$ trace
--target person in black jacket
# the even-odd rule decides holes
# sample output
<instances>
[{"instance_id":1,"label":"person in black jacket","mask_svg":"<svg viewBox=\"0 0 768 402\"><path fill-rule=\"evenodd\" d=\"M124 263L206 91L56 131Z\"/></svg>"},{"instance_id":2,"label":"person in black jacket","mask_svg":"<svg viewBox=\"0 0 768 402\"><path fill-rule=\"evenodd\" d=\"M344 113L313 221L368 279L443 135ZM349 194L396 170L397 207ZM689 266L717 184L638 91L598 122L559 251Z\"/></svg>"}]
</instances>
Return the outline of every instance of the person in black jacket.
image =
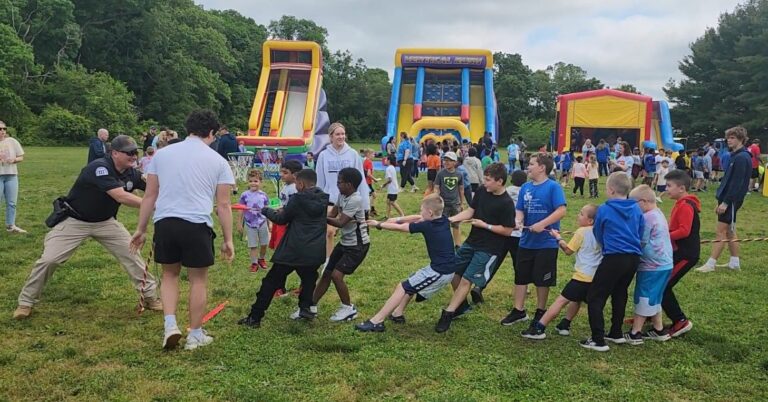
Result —
<instances>
[{"instance_id":1,"label":"person in black jacket","mask_svg":"<svg viewBox=\"0 0 768 402\"><path fill-rule=\"evenodd\" d=\"M727 267L733 270L740 270L739 251L739 243L733 241L736 237L735 224L738 211L742 205L743 201L749 190L749 185L752 168L752 155L744 148L748 140L747 132L744 127L738 126L725 131L726 141L731 152L729 162L716 193L716 197L718 204L715 211L718 216L718 220L716 228L716 238L719 242L713 243L710 257L705 264L695 270L699 272L714 272L717 261L725 246L725 240L729 240L727 243L731 256Z\"/></svg>"},{"instance_id":2,"label":"person in black jacket","mask_svg":"<svg viewBox=\"0 0 768 402\"><path fill-rule=\"evenodd\" d=\"M99 158L103 158L106 156L108 148L106 142L108 140L109 134L108 130L102 128L97 131L97 136L93 138L89 141L89 146L88 159L87 163L90 163L95 160Z\"/></svg>"},{"instance_id":3,"label":"person in black jacket","mask_svg":"<svg viewBox=\"0 0 768 402\"><path fill-rule=\"evenodd\" d=\"M222 157L226 160L228 160L228 153L235 153L239 151L236 138L233 134L229 132L226 126L222 126L220 129L219 134L218 146L217 150Z\"/></svg>"},{"instance_id":4,"label":"person in black jacket","mask_svg":"<svg viewBox=\"0 0 768 402\"><path fill-rule=\"evenodd\" d=\"M299 317L312 320L316 316L309 310L318 275L318 268L325 262L326 239L326 219L329 196L316 186L317 176L313 170L303 169L296 174L296 187L298 192L292 196L282 210L262 209L262 213L273 223L287 226L286 233L271 258L273 265L263 280L255 301L248 316L239 320L238 324L258 328L265 313L271 303L275 291L292 271L296 271L301 281L301 291L299 297Z\"/></svg>"}]
</instances>

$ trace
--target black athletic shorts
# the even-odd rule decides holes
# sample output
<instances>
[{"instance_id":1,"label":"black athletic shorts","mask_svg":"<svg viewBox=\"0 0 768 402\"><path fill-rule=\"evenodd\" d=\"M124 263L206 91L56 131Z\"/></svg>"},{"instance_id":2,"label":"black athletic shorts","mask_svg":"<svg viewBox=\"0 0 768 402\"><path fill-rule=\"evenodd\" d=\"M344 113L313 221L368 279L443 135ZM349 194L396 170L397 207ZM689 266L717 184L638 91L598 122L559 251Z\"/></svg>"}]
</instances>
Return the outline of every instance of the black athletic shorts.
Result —
<instances>
[{"instance_id":1,"label":"black athletic shorts","mask_svg":"<svg viewBox=\"0 0 768 402\"><path fill-rule=\"evenodd\" d=\"M435 179L437 174L437 170L431 169L430 168L427 172L427 177L428 181L430 181L434 182Z\"/></svg>"},{"instance_id":2,"label":"black athletic shorts","mask_svg":"<svg viewBox=\"0 0 768 402\"><path fill-rule=\"evenodd\" d=\"M392 202L397 201L398 195L399 194L387 194L387 200Z\"/></svg>"},{"instance_id":3,"label":"black athletic shorts","mask_svg":"<svg viewBox=\"0 0 768 402\"><path fill-rule=\"evenodd\" d=\"M337 270L347 275L354 273L354 272L364 260L370 247L370 243L361 245L351 246L344 246L338 243L333 250L326 265L323 275L330 275L333 270Z\"/></svg>"},{"instance_id":4,"label":"black athletic shorts","mask_svg":"<svg viewBox=\"0 0 768 402\"><path fill-rule=\"evenodd\" d=\"M739 209L740 209L742 205L742 201L732 204L728 204L726 211L722 214L718 216L718 222L726 223L727 224L732 224L736 222L737 213Z\"/></svg>"},{"instance_id":5,"label":"black athletic shorts","mask_svg":"<svg viewBox=\"0 0 768 402\"><path fill-rule=\"evenodd\" d=\"M572 302L585 302L588 292L591 283L571 279L566 285L561 292L561 296Z\"/></svg>"},{"instance_id":6,"label":"black athletic shorts","mask_svg":"<svg viewBox=\"0 0 768 402\"><path fill-rule=\"evenodd\" d=\"M553 287L556 283L558 248L534 249L530 249L519 247L515 264L515 285L526 285L532 283L537 287Z\"/></svg>"},{"instance_id":7,"label":"black athletic shorts","mask_svg":"<svg viewBox=\"0 0 768 402\"><path fill-rule=\"evenodd\" d=\"M155 223L155 231L153 239L155 262L162 264L172 264L179 263L186 268L207 268L214 264L214 240L216 236L213 230L206 223L194 223L178 218L165 218Z\"/></svg>"}]
</instances>

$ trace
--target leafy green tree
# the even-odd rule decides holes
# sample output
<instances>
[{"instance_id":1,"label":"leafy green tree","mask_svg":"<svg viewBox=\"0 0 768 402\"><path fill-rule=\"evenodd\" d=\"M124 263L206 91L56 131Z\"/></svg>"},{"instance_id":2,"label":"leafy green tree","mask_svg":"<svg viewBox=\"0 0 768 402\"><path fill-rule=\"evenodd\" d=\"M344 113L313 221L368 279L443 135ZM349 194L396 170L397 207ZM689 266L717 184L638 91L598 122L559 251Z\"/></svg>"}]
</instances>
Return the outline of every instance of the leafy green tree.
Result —
<instances>
[{"instance_id":1,"label":"leafy green tree","mask_svg":"<svg viewBox=\"0 0 768 402\"><path fill-rule=\"evenodd\" d=\"M522 62L522 57L518 54L499 53L494 53L494 88L496 95L497 107L500 118L500 139L502 143L509 142L513 134L517 132L517 122L524 118L533 114L533 107L530 102L533 97L533 86L530 68Z\"/></svg>"},{"instance_id":2,"label":"leafy green tree","mask_svg":"<svg viewBox=\"0 0 768 402\"><path fill-rule=\"evenodd\" d=\"M3 21L7 22L24 42L34 46L34 51L37 61L46 66L53 66L62 63L69 63L74 59L81 44L81 30L74 17L74 4L68 0L9 0L4 8L0 8L0 15Z\"/></svg>"},{"instance_id":3,"label":"leafy green tree","mask_svg":"<svg viewBox=\"0 0 768 402\"><path fill-rule=\"evenodd\" d=\"M86 142L93 134L93 122L83 116L75 114L68 110L58 105L47 105L40 116L37 128L38 132L38 138L49 144L74 144Z\"/></svg>"},{"instance_id":4,"label":"leafy green tree","mask_svg":"<svg viewBox=\"0 0 768 402\"><path fill-rule=\"evenodd\" d=\"M680 62L679 68L685 77L678 82L670 81L664 89L672 104L672 123L683 130L686 136L701 135L708 138L721 136L724 130L734 125L744 125L752 136L768 137L768 66L768 0L751 0L735 8L734 12L721 14L717 28L708 28L703 35L690 45L691 53Z\"/></svg>"},{"instance_id":5,"label":"leafy green tree","mask_svg":"<svg viewBox=\"0 0 768 402\"><path fill-rule=\"evenodd\" d=\"M623 84L614 88L614 89L625 92L637 94L642 94L634 85L630 84Z\"/></svg>"},{"instance_id":6,"label":"leafy green tree","mask_svg":"<svg viewBox=\"0 0 768 402\"><path fill-rule=\"evenodd\" d=\"M517 134L523 136L530 151L533 151L541 146L548 144L551 132L554 128L554 121L551 119L536 119L525 117L517 122L518 131Z\"/></svg>"},{"instance_id":7,"label":"leafy green tree","mask_svg":"<svg viewBox=\"0 0 768 402\"><path fill-rule=\"evenodd\" d=\"M8 125L17 126L27 126L32 117L31 111L23 98L29 94L29 75L39 73L39 67L34 62L34 56L32 46L23 42L17 35L10 25L0 24L0 47L0 116Z\"/></svg>"}]
</instances>

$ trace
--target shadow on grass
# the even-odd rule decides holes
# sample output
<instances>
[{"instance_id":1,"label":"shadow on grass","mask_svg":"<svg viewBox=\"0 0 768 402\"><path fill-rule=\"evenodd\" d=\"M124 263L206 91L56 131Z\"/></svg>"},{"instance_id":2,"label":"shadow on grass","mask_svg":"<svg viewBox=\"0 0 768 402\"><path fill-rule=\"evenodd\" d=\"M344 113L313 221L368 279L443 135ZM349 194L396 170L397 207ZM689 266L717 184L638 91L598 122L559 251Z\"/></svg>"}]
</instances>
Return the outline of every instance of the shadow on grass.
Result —
<instances>
[{"instance_id":1,"label":"shadow on grass","mask_svg":"<svg viewBox=\"0 0 768 402\"><path fill-rule=\"evenodd\" d=\"M750 353L749 346L730 341L726 337L719 335L706 332L697 332L695 337L688 338L688 342L697 345L709 353L717 361L723 363L740 363L745 361Z\"/></svg>"}]
</instances>

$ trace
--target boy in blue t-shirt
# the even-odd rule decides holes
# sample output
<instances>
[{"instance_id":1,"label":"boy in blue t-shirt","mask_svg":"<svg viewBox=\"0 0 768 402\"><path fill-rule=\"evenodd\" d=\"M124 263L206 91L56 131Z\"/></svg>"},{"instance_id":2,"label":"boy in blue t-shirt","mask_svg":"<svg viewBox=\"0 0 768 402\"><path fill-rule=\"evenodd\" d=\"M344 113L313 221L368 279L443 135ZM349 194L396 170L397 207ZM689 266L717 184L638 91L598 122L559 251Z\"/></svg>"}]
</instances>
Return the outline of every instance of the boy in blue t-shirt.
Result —
<instances>
[{"instance_id":1,"label":"boy in blue t-shirt","mask_svg":"<svg viewBox=\"0 0 768 402\"><path fill-rule=\"evenodd\" d=\"M388 318L396 324L405 324L404 310L415 294L417 302L425 300L450 283L453 279L456 259L452 245L452 237L448 218L443 216L444 201L436 193L422 199L420 214L399 218L392 218L385 222L380 222L373 220L367 221L368 226L377 228L410 233L421 233L424 238L430 260L429 264L414 273L407 279L396 286L391 296L374 316L362 323L355 326L356 330L363 332L381 332L385 331L384 321Z\"/></svg>"},{"instance_id":2,"label":"boy in blue t-shirt","mask_svg":"<svg viewBox=\"0 0 768 402\"><path fill-rule=\"evenodd\" d=\"M643 167L646 173L646 176L643 183L650 186L653 183L657 168L656 164L656 160L655 151L650 148L645 149L645 154L643 158Z\"/></svg>"},{"instance_id":3,"label":"boy in blue t-shirt","mask_svg":"<svg viewBox=\"0 0 768 402\"><path fill-rule=\"evenodd\" d=\"M598 208L593 227L594 236L602 248L603 258L595 273L587 297L589 320L592 336L581 342L582 347L598 351L609 351L606 339L617 344L626 342L622 330L625 310L628 297L628 289L637 269L641 252L641 241L644 229L644 220L643 215L636 201L627 198L632 187L631 178L623 172L614 172L607 178L606 187L607 201ZM612 310L611 329L605 336L603 310L609 296L612 301Z\"/></svg>"},{"instance_id":4,"label":"boy in blue t-shirt","mask_svg":"<svg viewBox=\"0 0 768 402\"><path fill-rule=\"evenodd\" d=\"M566 200L561 185L548 177L548 172L552 170L554 163L550 157L544 154L536 154L529 160L528 175L531 180L521 186L516 206L515 226L524 229L519 243L515 268L515 278L514 307L506 317L500 321L502 325L510 325L528 320L525 305L527 286L532 283L537 287L537 307L532 323L537 322L546 311L546 305L550 287L556 285L558 241L548 233L550 229L560 230L560 220L566 215Z\"/></svg>"}]
</instances>

